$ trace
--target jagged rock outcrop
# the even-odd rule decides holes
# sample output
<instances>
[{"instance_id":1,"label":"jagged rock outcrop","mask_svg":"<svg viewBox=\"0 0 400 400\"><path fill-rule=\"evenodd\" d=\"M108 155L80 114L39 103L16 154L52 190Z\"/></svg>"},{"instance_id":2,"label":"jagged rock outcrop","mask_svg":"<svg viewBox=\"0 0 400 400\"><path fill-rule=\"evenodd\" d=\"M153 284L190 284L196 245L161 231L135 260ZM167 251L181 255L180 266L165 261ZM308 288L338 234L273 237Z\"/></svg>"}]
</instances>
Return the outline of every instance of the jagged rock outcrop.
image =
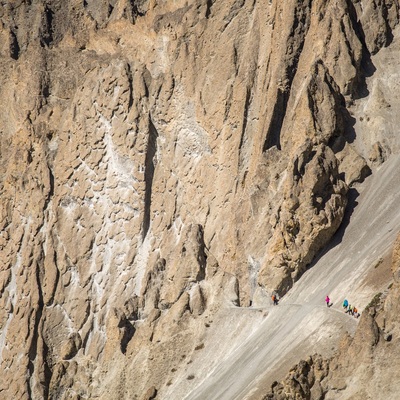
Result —
<instances>
[{"instance_id":1,"label":"jagged rock outcrop","mask_svg":"<svg viewBox=\"0 0 400 400\"><path fill-rule=\"evenodd\" d=\"M101 398L156 396L160 385L167 385L173 369L183 367L206 331L213 314L226 305L248 305L273 290L284 294L335 232L343 219L349 186L362 180L390 149L390 144L355 147L349 105L365 93L365 76L371 73L369 57L389 44L400 16L397 1L372 2L367 8L360 1L308 1L262 2L231 0L224 2L135 0L69 1L20 0L0 3L1 104L0 123L0 361L2 368L0 398ZM137 384L129 386L132 376Z\"/></svg>"},{"instance_id":2,"label":"jagged rock outcrop","mask_svg":"<svg viewBox=\"0 0 400 400\"><path fill-rule=\"evenodd\" d=\"M302 360L299 364L293 367L284 381L280 383L274 382L271 392L263 398L264 400L275 399L316 399L323 398L324 393L320 383L325 379L329 372L329 362L318 355L313 355L306 360Z\"/></svg>"},{"instance_id":3,"label":"jagged rock outcrop","mask_svg":"<svg viewBox=\"0 0 400 400\"><path fill-rule=\"evenodd\" d=\"M288 375L281 383L275 382L265 399L338 399L395 398L399 390L398 376L399 360L400 320L399 316L400 298L399 274L400 260L400 235L394 245L392 257L392 265L393 281L387 293L379 293L373 298L362 316L354 337L347 336L343 338L338 354L331 359L324 360L320 355L314 355L294 366Z\"/></svg>"}]
</instances>

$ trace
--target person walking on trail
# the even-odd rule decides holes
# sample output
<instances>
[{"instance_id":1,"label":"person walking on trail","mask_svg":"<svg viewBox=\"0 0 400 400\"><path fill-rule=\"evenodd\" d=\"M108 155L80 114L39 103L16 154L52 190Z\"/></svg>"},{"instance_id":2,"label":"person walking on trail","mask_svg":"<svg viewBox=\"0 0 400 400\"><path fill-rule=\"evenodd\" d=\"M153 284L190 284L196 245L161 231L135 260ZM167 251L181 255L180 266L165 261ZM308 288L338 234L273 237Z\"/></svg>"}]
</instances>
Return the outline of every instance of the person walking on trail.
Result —
<instances>
[{"instance_id":1,"label":"person walking on trail","mask_svg":"<svg viewBox=\"0 0 400 400\"><path fill-rule=\"evenodd\" d=\"M330 307L330 299L328 295L327 295L325 299L325 300L327 307Z\"/></svg>"},{"instance_id":2,"label":"person walking on trail","mask_svg":"<svg viewBox=\"0 0 400 400\"><path fill-rule=\"evenodd\" d=\"M273 294L271 297L274 305L278 305L278 299L276 295L277 294Z\"/></svg>"},{"instance_id":3,"label":"person walking on trail","mask_svg":"<svg viewBox=\"0 0 400 400\"><path fill-rule=\"evenodd\" d=\"M343 308L346 309L347 309L348 305L348 301L346 298L343 302Z\"/></svg>"}]
</instances>

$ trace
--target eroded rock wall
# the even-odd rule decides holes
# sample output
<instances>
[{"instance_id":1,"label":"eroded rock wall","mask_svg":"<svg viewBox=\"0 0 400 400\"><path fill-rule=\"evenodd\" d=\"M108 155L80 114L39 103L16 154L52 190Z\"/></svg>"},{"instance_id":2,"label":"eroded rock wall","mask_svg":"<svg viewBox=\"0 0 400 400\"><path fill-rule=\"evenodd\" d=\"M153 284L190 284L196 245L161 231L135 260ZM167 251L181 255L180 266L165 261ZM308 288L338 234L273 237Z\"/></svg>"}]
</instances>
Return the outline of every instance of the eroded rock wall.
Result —
<instances>
[{"instance_id":1,"label":"eroded rock wall","mask_svg":"<svg viewBox=\"0 0 400 400\"><path fill-rule=\"evenodd\" d=\"M1 33L0 192L1 196L0 289L0 341L2 372L0 395L12 398L62 398L107 396L112 399L114 386L131 399L168 383L167 369L185 364L216 310L228 304L247 306L268 297L272 290L284 294L339 227L346 207L348 186L367 175L371 162L350 146L353 132L348 106L363 93L370 55L390 43L392 31L398 21L398 2L383 1L367 6L358 1L191 1L58 1L21 0L0 3ZM135 377L136 386L124 385Z\"/></svg>"}]
</instances>

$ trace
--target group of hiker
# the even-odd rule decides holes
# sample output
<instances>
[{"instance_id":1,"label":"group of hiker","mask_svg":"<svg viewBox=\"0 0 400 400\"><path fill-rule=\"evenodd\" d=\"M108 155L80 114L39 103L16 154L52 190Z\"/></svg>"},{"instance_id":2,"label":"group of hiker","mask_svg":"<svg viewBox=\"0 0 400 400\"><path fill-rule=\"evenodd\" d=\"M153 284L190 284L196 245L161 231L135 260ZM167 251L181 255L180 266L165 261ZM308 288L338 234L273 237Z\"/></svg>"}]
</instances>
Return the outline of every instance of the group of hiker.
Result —
<instances>
[{"instance_id":1,"label":"group of hiker","mask_svg":"<svg viewBox=\"0 0 400 400\"><path fill-rule=\"evenodd\" d=\"M345 313L347 313L350 315L354 316L355 318L359 318L360 314L355 306L350 305L347 299L344 299L342 306L345 309ZM332 304L328 295L327 295L325 299L325 304L326 302L327 307L331 307L333 304L333 302Z\"/></svg>"},{"instance_id":2,"label":"group of hiker","mask_svg":"<svg viewBox=\"0 0 400 400\"><path fill-rule=\"evenodd\" d=\"M360 314L355 306L350 305L347 299L345 299L342 305L345 310L345 313L347 313L350 315L354 316L355 318L359 318Z\"/></svg>"},{"instance_id":3,"label":"group of hiker","mask_svg":"<svg viewBox=\"0 0 400 400\"><path fill-rule=\"evenodd\" d=\"M355 318L359 318L360 314L355 306L351 306L348 301L349 300L345 299L342 305L345 310L345 313L347 313L350 315L354 316ZM279 301L279 299L276 293L273 293L271 297L272 301L273 301L273 305L278 305ZM325 299L325 304L326 302L327 307L331 307L333 304L330 299L328 295L327 295Z\"/></svg>"}]
</instances>

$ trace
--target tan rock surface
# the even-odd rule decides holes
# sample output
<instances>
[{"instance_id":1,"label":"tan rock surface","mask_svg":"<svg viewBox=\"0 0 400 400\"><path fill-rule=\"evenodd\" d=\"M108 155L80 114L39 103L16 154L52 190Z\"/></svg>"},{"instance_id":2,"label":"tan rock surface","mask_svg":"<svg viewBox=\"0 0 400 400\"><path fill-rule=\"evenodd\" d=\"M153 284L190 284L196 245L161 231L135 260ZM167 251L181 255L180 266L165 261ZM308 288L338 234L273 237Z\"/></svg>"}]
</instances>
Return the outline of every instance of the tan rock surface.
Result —
<instances>
[{"instance_id":1,"label":"tan rock surface","mask_svg":"<svg viewBox=\"0 0 400 400\"><path fill-rule=\"evenodd\" d=\"M339 227L346 208L348 186L363 179L366 164L372 169L395 150L395 140L382 140L383 132L372 141L352 141L353 128L348 106L363 93L369 57L390 43L398 18L398 2L386 0L364 8L361 2L306 1L262 2L231 0L222 2L137 0L33 1L0 2L0 197L0 362L3 372L0 381L0 397L24 399L115 398L151 398L173 378L172 369L182 370L200 345L214 315L226 306L263 303L273 289L284 295ZM375 102L368 112L387 107L395 101L378 88L371 95Z\"/></svg>"}]
</instances>

